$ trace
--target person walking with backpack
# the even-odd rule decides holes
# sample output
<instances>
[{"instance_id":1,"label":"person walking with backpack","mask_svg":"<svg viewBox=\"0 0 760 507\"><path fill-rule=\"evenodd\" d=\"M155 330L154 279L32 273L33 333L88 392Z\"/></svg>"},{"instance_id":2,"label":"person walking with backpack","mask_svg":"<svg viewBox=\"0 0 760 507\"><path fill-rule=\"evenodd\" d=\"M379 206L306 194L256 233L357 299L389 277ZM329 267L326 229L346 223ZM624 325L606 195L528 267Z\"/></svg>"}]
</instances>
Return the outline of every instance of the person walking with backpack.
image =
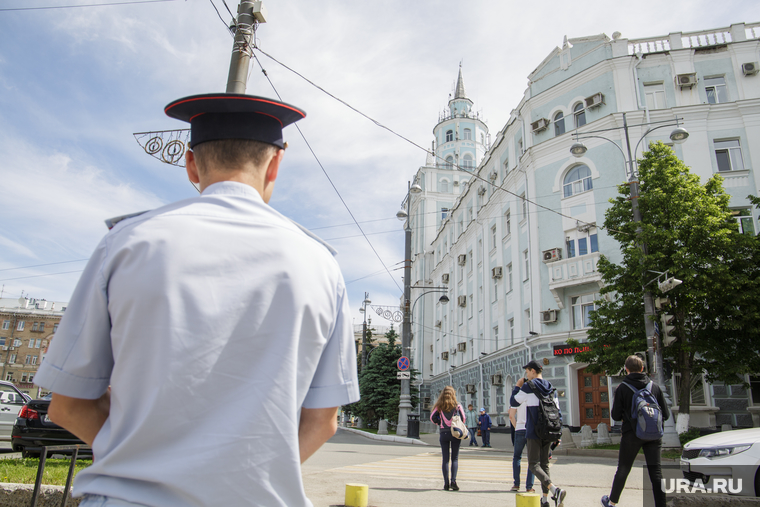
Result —
<instances>
[{"instance_id":1,"label":"person walking with backpack","mask_svg":"<svg viewBox=\"0 0 760 507\"><path fill-rule=\"evenodd\" d=\"M526 408L526 433L529 469L541 484L542 490L541 507L549 506L548 495L551 492L555 507L563 507L567 492L551 483L549 467L549 456L551 444L558 440L561 434L561 416L556 391L549 382L542 378L542 366L533 359L525 367L525 378L519 379L515 384L515 389L510 399L510 406L517 409L523 404Z\"/></svg>"},{"instance_id":2,"label":"person walking with backpack","mask_svg":"<svg viewBox=\"0 0 760 507\"><path fill-rule=\"evenodd\" d=\"M492 425L492 421L489 415L486 413L485 408L480 408L480 414L478 420L478 424L480 429L484 448L491 448L490 441L490 430Z\"/></svg>"},{"instance_id":3,"label":"person walking with backpack","mask_svg":"<svg viewBox=\"0 0 760 507\"><path fill-rule=\"evenodd\" d=\"M463 426L460 436L460 430L456 427L452 429L452 425L456 426L455 417L461 417L461 423L466 424L466 418L462 406L457 402L455 390L450 386L446 386L438 397L430 417L431 421L439 426L439 441L442 451L442 469L444 481L443 489L447 491L451 490L455 491L459 490L456 480L458 468L458 457L461 439L467 438L466 426ZM451 462L451 473L449 476L449 458Z\"/></svg>"},{"instance_id":4,"label":"person walking with backpack","mask_svg":"<svg viewBox=\"0 0 760 507\"><path fill-rule=\"evenodd\" d=\"M478 422L478 413L474 409L472 404L469 404L466 413L466 420L469 421L468 427L470 434L470 441L469 446L478 446L477 436Z\"/></svg>"},{"instance_id":5,"label":"person walking with backpack","mask_svg":"<svg viewBox=\"0 0 760 507\"><path fill-rule=\"evenodd\" d=\"M622 421L618 466L609 495L604 495L601 500L602 506L607 507L616 505L625 486L626 481L639 450L643 448L654 497L655 507L666 507L666 496L662 489L661 451L664 421L671 416L660 387L649 379L643 371L643 360L635 355L630 355L625 362L626 376L614 395L611 416L614 421Z\"/></svg>"}]
</instances>

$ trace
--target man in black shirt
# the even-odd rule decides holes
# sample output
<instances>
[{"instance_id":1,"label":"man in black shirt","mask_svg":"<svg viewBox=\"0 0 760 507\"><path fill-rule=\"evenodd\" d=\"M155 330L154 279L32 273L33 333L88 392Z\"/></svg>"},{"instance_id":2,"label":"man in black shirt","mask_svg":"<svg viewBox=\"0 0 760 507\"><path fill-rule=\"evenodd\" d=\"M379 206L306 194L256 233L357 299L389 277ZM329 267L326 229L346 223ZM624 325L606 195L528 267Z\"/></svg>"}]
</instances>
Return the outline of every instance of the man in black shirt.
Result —
<instances>
[{"instance_id":1,"label":"man in black shirt","mask_svg":"<svg viewBox=\"0 0 760 507\"><path fill-rule=\"evenodd\" d=\"M645 441L637 437L635 430L636 422L631 420L631 410L634 393L628 386L620 384L615 392L611 414L613 420L622 421L622 431L617 472L614 478L610 495L604 495L601 500L602 506L607 507L616 505L624 488L626 481L639 450L643 448L654 497L656 507L665 507L666 498L662 488L661 454L662 439ZM643 371L643 360L635 355L630 355L625 362L625 370L627 374L623 381L638 389L644 389L651 381ZM660 388L657 384L652 383L651 390L661 410L663 423L669 418L670 413Z\"/></svg>"}]
</instances>

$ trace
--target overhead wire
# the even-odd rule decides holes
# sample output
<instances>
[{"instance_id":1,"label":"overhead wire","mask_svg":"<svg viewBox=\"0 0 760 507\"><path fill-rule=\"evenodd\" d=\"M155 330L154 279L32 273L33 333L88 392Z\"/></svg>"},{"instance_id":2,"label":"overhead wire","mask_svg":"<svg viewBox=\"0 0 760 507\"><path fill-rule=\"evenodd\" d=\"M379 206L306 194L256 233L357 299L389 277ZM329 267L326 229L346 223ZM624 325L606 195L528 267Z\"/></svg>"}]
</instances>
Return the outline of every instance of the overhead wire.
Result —
<instances>
[{"instance_id":1,"label":"overhead wire","mask_svg":"<svg viewBox=\"0 0 760 507\"><path fill-rule=\"evenodd\" d=\"M82 4L55 6L24 7L16 8L0 8L0 11L17 11L42 10L76 8L93 7L139 4L144 4L166 2L172 2L178 0L128 0L130 1L113 2L93 4Z\"/></svg>"}]
</instances>

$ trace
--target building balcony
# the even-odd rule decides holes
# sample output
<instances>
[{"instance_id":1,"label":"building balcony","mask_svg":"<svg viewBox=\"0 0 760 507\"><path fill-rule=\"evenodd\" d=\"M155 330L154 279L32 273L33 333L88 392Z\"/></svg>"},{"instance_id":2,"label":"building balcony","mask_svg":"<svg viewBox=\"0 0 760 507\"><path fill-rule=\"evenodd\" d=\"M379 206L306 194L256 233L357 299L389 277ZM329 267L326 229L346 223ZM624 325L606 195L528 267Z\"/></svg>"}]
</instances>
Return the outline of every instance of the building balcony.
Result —
<instances>
[{"instance_id":1,"label":"building balcony","mask_svg":"<svg viewBox=\"0 0 760 507\"><path fill-rule=\"evenodd\" d=\"M600 288L603 286L601 275L597 270L597 264L600 258L600 253L596 252L591 254L555 261L546 264L549 274L549 289L554 297L560 309L564 309L564 290L567 288L592 283L598 284Z\"/></svg>"}]
</instances>

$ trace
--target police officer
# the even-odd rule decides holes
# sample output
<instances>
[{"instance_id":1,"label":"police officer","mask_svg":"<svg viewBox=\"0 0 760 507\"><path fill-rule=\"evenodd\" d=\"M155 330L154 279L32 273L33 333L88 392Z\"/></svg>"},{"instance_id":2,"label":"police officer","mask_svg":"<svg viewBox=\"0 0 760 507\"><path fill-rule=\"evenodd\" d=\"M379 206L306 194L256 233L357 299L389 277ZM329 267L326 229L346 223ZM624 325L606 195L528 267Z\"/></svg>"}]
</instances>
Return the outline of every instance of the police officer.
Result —
<instances>
[{"instance_id":1,"label":"police officer","mask_svg":"<svg viewBox=\"0 0 760 507\"><path fill-rule=\"evenodd\" d=\"M266 98L235 94L208 94L177 99L165 108L166 115L191 123L191 150L185 155L188 178L200 186L202 194L119 222L99 244L80 279L48 353L34 381L54 393L48 416L93 447L95 463L77 476L74 495L87 497L81 505L209 506L226 505L310 506L302 485L299 466L336 432L337 407L359 400L349 306L344 282L332 249L268 206L284 153L283 128L306 115L300 108Z\"/></svg>"}]
</instances>

